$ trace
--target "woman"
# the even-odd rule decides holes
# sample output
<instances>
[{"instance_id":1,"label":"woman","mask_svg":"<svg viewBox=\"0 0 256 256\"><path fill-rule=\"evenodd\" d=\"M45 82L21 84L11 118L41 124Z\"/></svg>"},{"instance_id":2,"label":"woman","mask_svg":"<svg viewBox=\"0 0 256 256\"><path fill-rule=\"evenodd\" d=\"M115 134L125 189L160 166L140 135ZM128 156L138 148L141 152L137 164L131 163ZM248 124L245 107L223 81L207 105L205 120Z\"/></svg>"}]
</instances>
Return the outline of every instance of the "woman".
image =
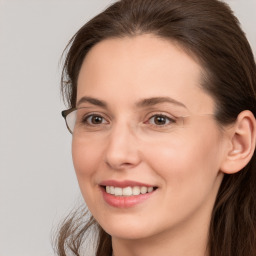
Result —
<instances>
[{"instance_id":1,"label":"woman","mask_svg":"<svg viewBox=\"0 0 256 256\"><path fill-rule=\"evenodd\" d=\"M255 142L256 136L255 109L256 68L251 49L236 19L227 5L217 0L120 0L83 26L71 40L63 69L62 87L70 108L63 112L69 130L73 135L72 152L75 169L81 191L92 217L84 220L77 212L66 219L59 233L58 248L59 255L67 255L70 250L76 255L83 255L82 244L86 235L95 227L98 240L96 255L121 256L135 255L216 256L256 256L256 190Z\"/></svg>"}]
</instances>

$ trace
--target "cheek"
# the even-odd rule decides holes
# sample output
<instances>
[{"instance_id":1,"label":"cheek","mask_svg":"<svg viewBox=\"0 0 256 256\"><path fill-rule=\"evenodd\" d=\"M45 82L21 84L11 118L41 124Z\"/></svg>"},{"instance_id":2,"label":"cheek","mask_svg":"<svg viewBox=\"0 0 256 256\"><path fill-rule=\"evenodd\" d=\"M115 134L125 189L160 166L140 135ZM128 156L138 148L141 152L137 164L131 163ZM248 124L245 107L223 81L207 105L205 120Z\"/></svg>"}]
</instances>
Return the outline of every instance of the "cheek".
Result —
<instances>
[{"instance_id":1,"label":"cheek","mask_svg":"<svg viewBox=\"0 0 256 256\"><path fill-rule=\"evenodd\" d=\"M93 176L95 168L97 170L97 166L100 162L101 156L101 149L94 143L90 143L90 141L84 141L83 139L79 139L74 137L72 141L72 154L74 167L75 169L79 184L81 183L79 182L89 182Z\"/></svg>"},{"instance_id":2,"label":"cheek","mask_svg":"<svg viewBox=\"0 0 256 256\"><path fill-rule=\"evenodd\" d=\"M183 133L181 137L178 133L173 136L166 136L166 139L161 141L153 146L145 148L145 154L147 154L147 159L154 159L154 161L150 160L151 169L154 169L167 185L166 188L172 190L171 193L175 192L179 193L183 191L189 192L189 190L204 189L212 188L219 171L221 155L220 145L221 141L218 132L213 130L210 137L208 132L199 129L190 134Z\"/></svg>"},{"instance_id":3,"label":"cheek","mask_svg":"<svg viewBox=\"0 0 256 256\"><path fill-rule=\"evenodd\" d=\"M161 214L166 217L167 222L173 223L173 221L181 222L190 216L194 216L193 213L198 212L202 209L201 214L206 213L207 216L210 216L212 209L222 178L220 175L218 166L219 162L218 148L219 148L217 136L210 136L201 133L200 138L182 136L175 139L171 139L152 147L147 147L147 158L151 168L162 180L161 192L162 197L160 203L162 206L160 210Z\"/></svg>"},{"instance_id":4,"label":"cheek","mask_svg":"<svg viewBox=\"0 0 256 256\"><path fill-rule=\"evenodd\" d=\"M96 180L96 174L95 170L99 169L99 165L101 161L101 153L100 155L101 149L95 143L91 143L88 140L78 139L74 137L72 143L72 151L73 163L81 193L88 207L92 213L99 211L99 208L97 211L98 203L95 191L96 188L98 192L98 186Z\"/></svg>"}]
</instances>

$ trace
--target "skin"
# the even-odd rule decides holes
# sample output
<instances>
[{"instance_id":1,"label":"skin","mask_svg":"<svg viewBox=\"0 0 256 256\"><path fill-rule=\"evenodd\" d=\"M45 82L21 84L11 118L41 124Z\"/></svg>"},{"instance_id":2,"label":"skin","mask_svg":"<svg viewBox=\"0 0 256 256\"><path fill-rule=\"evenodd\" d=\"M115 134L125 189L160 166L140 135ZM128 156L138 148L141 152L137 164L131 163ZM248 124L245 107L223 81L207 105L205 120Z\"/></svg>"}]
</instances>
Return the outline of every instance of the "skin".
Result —
<instances>
[{"instance_id":1,"label":"skin","mask_svg":"<svg viewBox=\"0 0 256 256\"><path fill-rule=\"evenodd\" d=\"M225 129L221 129L213 118L214 102L211 96L204 92L200 85L203 69L193 58L189 56L177 45L169 41L150 35L141 35L136 37L104 40L91 49L84 61L79 74L77 99L87 96L106 102L107 108L83 101L78 107L88 107L88 113L96 113L104 118L102 124L88 126L81 137L74 131L72 147L73 161L82 194L92 214L105 231L111 235L115 256L148 255L202 256L207 254L207 237L212 209L223 175L220 169L230 145ZM109 179L118 181L131 180L153 185L159 188L146 201L129 208L115 208L106 203L99 188L101 182ZM150 119L152 114L160 114L179 117L185 116L181 125L159 127ZM185 106L166 102L148 106L138 106L139 101L154 97L169 97Z\"/></svg>"}]
</instances>

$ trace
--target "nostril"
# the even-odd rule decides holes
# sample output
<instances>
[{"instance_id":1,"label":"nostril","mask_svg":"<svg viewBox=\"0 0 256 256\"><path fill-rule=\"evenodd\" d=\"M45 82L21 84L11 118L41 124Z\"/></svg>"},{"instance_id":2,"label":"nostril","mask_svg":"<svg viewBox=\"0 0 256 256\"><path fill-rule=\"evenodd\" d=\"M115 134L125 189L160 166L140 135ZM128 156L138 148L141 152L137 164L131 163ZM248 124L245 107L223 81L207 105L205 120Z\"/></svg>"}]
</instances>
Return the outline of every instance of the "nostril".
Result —
<instances>
[{"instance_id":1,"label":"nostril","mask_svg":"<svg viewBox=\"0 0 256 256\"><path fill-rule=\"evenodd\" d=\"M128 162L116 161L112 159L113 160L106 160L105 162L108 167L114 170L120 170L129 169L137 165L135 164L137 163Z\"/></svg>"}]
</instances>

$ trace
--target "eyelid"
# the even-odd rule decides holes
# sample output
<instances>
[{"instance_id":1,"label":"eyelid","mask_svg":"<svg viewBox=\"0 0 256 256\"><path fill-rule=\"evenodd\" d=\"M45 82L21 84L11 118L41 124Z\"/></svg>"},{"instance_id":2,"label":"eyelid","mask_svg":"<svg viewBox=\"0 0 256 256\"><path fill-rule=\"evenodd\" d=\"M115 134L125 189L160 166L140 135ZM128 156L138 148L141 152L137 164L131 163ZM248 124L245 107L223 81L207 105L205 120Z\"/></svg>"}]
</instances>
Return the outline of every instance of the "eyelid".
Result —
<instances>
[{"instance_id":1,"label":"eyelid","mask_svg":"<svg viewBox=\"0 0 256 256\"><path fill-rule=\"evenodd\" d=\"M88 124L89 122L89 125L96 126L101 125L105 125L103 124L109 123L106 118L101 115L95 114L90 114L88 115L87 115L83 118L85 119ZM89 119L95 117L95 116L98 117L103 118L101 119L105 120L105 122L103 121L102 123L98 124L94 124L88 121Z\"/></svg>"},{"instance_id":2,"label":"eyelid","mask_svg":"<svg viewBox=\"0 0 256 256\"><path fill-rule=\"evenodd\" d=\"M146 119L147 120L142 123L143 127L158 131L167 131L173 128L178 124L179 118L175 116L165 112L157 111L159 112L152 112L147 115ZM162 116L169 120L168 123L161 125L154 124L150 123L150 119L154 117L155 116L159 116L157 115Z\"/></svg>"},{"instance_id":3,"label":"eyelid","mask_svg":"<svg viewBox=\"0 0 256 256\"><path fill-rule=\"evenodd\" d=\"M104 113L96 111L89 111L84 113L83 113L81 117L81 122L87 122L85 123L89 126L95 126L106 125L110 123L110 119L109 116L108 116ZM97 124L92 124L87 121L90 117L92 117L93 116L98 116L102 118L107 121L105 123ZM85 108L80 108L77 110L82 109L87 109Z\"/></svg>"},{"instance_id":4,"label":"eyelid","mask_svg":"<svg viewBox=\"0 0 256 256\"><path fill-rule=\"evenodd\" d=\"M157 112L151 112L148 114L147 115L145 119L146 119L146 121L150 120L152 117L160 115L159 116L167 117L166 118L168 119L175 122L176 120L177 122L178 117L175 116L171 114L165 112L157 111L159 112L155 111Z\"/></svg>"}]
</instances>

